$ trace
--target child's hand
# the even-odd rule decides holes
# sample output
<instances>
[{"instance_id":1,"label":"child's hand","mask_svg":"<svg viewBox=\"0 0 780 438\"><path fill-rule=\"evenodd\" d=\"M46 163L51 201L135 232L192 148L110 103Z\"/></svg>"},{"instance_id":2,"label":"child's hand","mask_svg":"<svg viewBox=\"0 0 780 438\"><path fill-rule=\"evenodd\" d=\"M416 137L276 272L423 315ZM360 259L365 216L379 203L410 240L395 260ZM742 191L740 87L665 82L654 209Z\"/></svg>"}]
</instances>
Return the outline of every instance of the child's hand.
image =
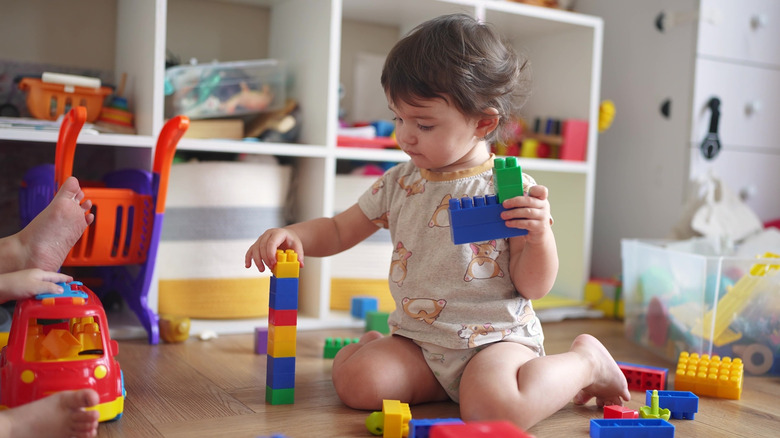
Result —
<instances>
[{"instance_id":1,"label":"child's hand","mask_svg":"<svg viewBox=\"0 0 780 438\"><path fill-rule=\"evenodd\" d=\"M71 276L55 272L46 271L35 268L3 274L0 274L0 302L19 299L30 298L38 294L47 293L63 293L63 288L55 283L61 283L74 281Z\"/></svg>"},{"instance_id":2,"label":"child's hand","mask_svg":"<svg viewBox=\"0 0 780 438\"><path fill-rule=\"evenodd\" d=\"M543 242L546 234L551 231L551 225L552 221L550 211L550 204L548 200L548 191L547 187L540 185L534 185L528 190L527 194L523 196L519 196L505 200L502 205L508 210L502 213L502 219L504 219L508 227L524 229L528 229L528 234L525 238L527 243L535 244Z\"/></svg>"},{"instance_id":3,"label":"child's hand","mask_svg":"<svg viewBox=\"0 0 780 438\"><path fill-rule=\"evenodd\" d=\"M276 253L277 249L292 249L297 253L299 262L303 267L303 248L300 239L295 233L288 229L284 228L272 228L263 233L251 247L247 251L245 257L245 267L250 269L253 261L260 272L265 272L265 265L272 268L276 263Z\"/></svg>"}]
</instances>

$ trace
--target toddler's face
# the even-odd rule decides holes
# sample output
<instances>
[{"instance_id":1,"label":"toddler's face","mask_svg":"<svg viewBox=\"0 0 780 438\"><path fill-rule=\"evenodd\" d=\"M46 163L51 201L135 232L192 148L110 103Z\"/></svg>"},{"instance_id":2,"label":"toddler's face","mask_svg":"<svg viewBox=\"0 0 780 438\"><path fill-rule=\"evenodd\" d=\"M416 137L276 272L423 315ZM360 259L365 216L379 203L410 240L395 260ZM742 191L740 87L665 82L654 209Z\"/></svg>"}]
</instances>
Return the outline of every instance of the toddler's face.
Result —
<instances>
[{"instance_id":1,"label":"toddler's face","mask_svg":"<svg viewBox=\"0 0 780 438\"><path fill-rule=\"evenodd\" d=\"M388 97L389 107L395 118L396 138L401 149L410 156L415 166L436 171L453 171L465 169L484 163L489 157L488 151L477 135L478 121L467 117L447 101L440 99L432 99L418 100L414 106L402 101L393 104Z\"/></svg>"}]
</instances>

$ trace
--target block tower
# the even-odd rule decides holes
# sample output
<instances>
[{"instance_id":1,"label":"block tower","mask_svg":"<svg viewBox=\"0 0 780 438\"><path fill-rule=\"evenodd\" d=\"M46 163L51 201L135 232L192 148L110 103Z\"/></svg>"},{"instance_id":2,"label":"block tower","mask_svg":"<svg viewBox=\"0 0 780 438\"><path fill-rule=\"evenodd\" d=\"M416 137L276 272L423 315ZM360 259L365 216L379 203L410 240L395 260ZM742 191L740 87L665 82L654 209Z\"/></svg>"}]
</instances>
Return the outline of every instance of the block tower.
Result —
<instances>
[{"instance_id":1,"label":"block tower","mask_svg":"<svg viewBox=\"0 0 780 438\"><path fill-rule=\"evenodd\" d=\"M267 355L266 402L274 405L294 403L295 372L297 329L297 322L299 275L299 265L297 254L292 250L283 251L279 249L276 254L277 263L272 269L272 275L270 285Z\"/></svg>"}]
</instances>

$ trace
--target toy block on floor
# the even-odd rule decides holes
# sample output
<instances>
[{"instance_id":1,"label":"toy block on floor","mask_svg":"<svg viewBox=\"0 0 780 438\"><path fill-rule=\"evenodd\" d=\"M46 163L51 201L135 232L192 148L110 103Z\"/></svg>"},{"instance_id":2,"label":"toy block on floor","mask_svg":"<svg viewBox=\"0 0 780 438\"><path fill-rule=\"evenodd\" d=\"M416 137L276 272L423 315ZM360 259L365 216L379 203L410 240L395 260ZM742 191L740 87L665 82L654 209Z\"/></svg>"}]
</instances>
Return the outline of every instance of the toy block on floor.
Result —
<instances>
[{"instance_id":1,"label":"toy block on floor","mask_svg":"<svg viewBox=\"0 0 780 438\"><path fill-rule=\"evenodd\" d=\"M430 430L433 426L449 424L463 424L464 422L458 418L437 418L435 419L412 419L409 423L409 433L408 438L430 438Z\"/></svg>"},{"instance_id":2,"label":"toy block on floor","mask_svg":"<svg viewBox=\"0 0 780 438\"><path fill-rule=\"evenodd\" d=\"M458 199L450 199L449 204L449 209L451 237L455 245L460 244L485 241L496 239L520 236L528 234L528 230L507 227L500 215L506 209L499 203L496 194L483 196L465 197Z\"/></svg>"},{"instance_id":3,"label":"toy block on floor","mask_svg":"<svg viewBox=\"0 0 780 438\"><path fill-rule=\"evenodd\" d=\"M698 405L699 399L695 394L689 391L657 391L659 407L670 411L672 419L681 419L694 420L695 415L698 411ZM652 399L652 391L646 391L646 404L650 406Z\"/></svg>"},{"instance_id":4,"label":"toy block on floor","mask_svg":"<svg viewBox=\"0 0 780 438\"><path fill-rule=\"evenodd\" d=\"M630 437L643 438L674 438L675 427L667 421L662 419L591 419L589 433L591 438L626 438Z\"/></svg>"},{"instance_id":5,"label":"toy block on floor","mask_svg":"<svg viewBox=\"0 0 780 438\"><path fill-rule=\"evenodd\" d=\"M294 404L294 388L280 389L274 389L266 385L266 394L265 401L273 405L290 404Z\"/></svg>"},{"instance_id":6,"label":"toy block on floor","mask_svg":"<svg viewBox=\"0 0 780 438\"><path fill-rule=\"evenodd\" d=\"M698 396L706 396L740 400L743 386L744 366L740 358L722 357L696 354L683 351L679 357L675 378L675 390L692 392Z\"/></svg>"},{"instance_id":7,"label":"toy block on floor","mask_svg":"<svg viewBox=\"0 0 780 438\"><path fill-rule=\"evenodd\" d=\"M370 311L377 311L379 302L377 297L369 296L353 296L351 299L350 313L353 317L361 319L365 319L365 314Z\"/></svg>"},{"instance_id":8,"label":"toy block on floor","mask_svg":"<svg viewBox=\"0 0 780 438\"><path fill-rule=\"evenodd\" d=\"M622 406L612 405L608 405L603 407L604 419L635 419L639 418L639 412L635 410Z\"/></svg>"},{"instance_id":9,"label":"toy block on floor","mask_svg":"<svg viewBox=\"0 0 780 438\"><path fill-rule=\"evenodd\" d=\"M285 251L277 250L276 255L277 262L272 269L273 276L279 278L298 278L300 266L297 255L291 248Z\"/></svg>"},{"instance_id":10,"label":"toy block on floor","mask_svg":"<svg viewBox=\"0 0 780 438\"><path fill-rule=\"evenodd\" d=\"M524 195L523 185L522 170L518 163L516 157L507 157L505 158L494 158L493 179L495 188L499 203L503 203L506 200L518 196Z\"/></svg>"},{"instance_id":11,"label":"toy block on floor","mask_svg":"<svg viewBox=\"0 0 780 438\"><path fill-rule=\"evenodd\" d=\"M497 437L506 438L532 438L527 434L512 423L505 421L496 421L494 422L469 422L462 424L449 424L435 425L431 427L429 437L432 438L493 438Z\"/></svg>"},{"instance_id":12,"label":"toy block on floor","mask_svg":"<svg viewBox=\"0 0 780 438\"><path fill-rule=\"evenodd\" d=\"M383 334L389 334L390 332L388 321L389 315L390 314L386 312L372 311L366 313L366 323L365 330L366 332L374 330L379 332Z\"/></svg>"},{"instance_id":13,"label":"toy block on floor","mask_svg":"<svg viewBox=\"0 0 780 438\"><path fill-rule=\"evenodd\" d=\"M328 359L336 358L335 357L339 350L345 346L350 344L359 342L359 338L337 338L329 337L325 339L325 343L323 351L323 358Z\"/></svg>"},{"instance_id":14,"label":"toy block on floor","mask_svg":"<svg viewBox=\"0 0 780 438\"><path fill-rule=\"evenodd\" d=\"M617 361L617 364L625 376L627 381L629 390L633 390L642 391L655 389L660 390L666 389L666 384L668 369L664 368L641 365Z\"/></svg>"},{"instance_id":15,"label":"toy block on floor","mask_svg":"<svg viewBox=\"0 0 780 438\"><path fill-rule=\"evenodd\" d=\"M261 354L259 355L267 354L268 348L268 331L267 327L255 327L255 354Z\"/></svg>"},{"instance_id":16,"label":"toy block on floor","mask_svg":"<svg viewBox=\"0 0 780 438\"><path fill-rule=\"evenodd\" d=\"M398 438L407 437L409 432L409 422L412 418L411 412L408 404L395 400L383 400L383 404L382 411L384 419L383 428L383 438Z\"/></svg>"},{"instance_id":17,"label":"toy block on floor","mask_svg":"<svg viewBox=\"0 0 780 438\"><path fill-rule=\"evenodd\" d=\"M646 391L651 393L650 398L650 403L647 403L647 406L641 406L639 412L641 418L648 419L661 419L668 420L671 414L670 409L664 409L659 407L659 401L658 390Z\"/></svg>"},{"instance_id":18,"label":"toy block on floor","mask_svg":"<svg viewBox=\"0 0 780 438\"><path fill-rule=\"evenodd\" d=\"M295 387L295 369L296 357L278 357L268 356L267 359L266 385L273 389L287 389Z\"/></svg>"}]
</instances>

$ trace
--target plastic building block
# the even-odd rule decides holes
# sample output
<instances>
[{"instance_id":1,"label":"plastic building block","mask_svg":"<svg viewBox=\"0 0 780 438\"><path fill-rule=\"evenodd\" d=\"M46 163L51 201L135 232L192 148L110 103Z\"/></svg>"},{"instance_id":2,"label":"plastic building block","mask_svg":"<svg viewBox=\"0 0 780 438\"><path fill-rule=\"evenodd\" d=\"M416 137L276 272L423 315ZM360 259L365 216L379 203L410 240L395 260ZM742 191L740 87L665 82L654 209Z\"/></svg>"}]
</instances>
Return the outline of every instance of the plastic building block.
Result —
<instances>
[{"instance_id":1,"label":"plastic building block","mask_svg":"<svg viewBox=\"0 0 780 438\"><path fill-rule=\"evenodd\" d=\"M290 404L294 404L294 388L274 389L266 385L266 396L265 398L267 402L273 405Z\"/></svg>"},{"instance_id":2,"label":"plastic building block","mask_svg":"<svg viewBox=\"0 0 780 438\"><path fill-rule=\"evenodd\" d=\"M365 319L365 314L370 311L378 311L378 298L371 296L353 296L351 299L351 305L350 312L353 317L361 319Z\"/></svg>"},{"instance_id":3,"label":"plastic building block","mask_svg":"<svg viewBox=\"0 0 780 438\"><path fill-rule=\"evenodd\" d=\"M674 438L675 427L667 421L662 419L590 419L590 438Z\"/></svg>"},{"instance_id":4,"label":"plastic building block","mask_svg":"<svg viewBox=\"0 0 780 438\"><path fill-rule=\"evenodd\" d=\"M297 253L291 249L285 251L277 250L276 255L277 262L272 269L273 276L277 278L298 278L300 266L298 259Z\"/></svg>"},{"instance_id":5,"label":"plastic building block","mask_svg":"<svg viewBox=\"0 0 780 438\"><path fill-rule=\"evenodd\" d=\"M451 236L454 244L460 244L485 241L502 238L521 236L527 234L528 230L507 227L504 220L500 217L501 213L506 210L499 202L496 194L483 196L467 197L449 200L449 209Z\"/></svg>"},{"instance_id":6,"label":"plastic building block","mask_svg":"<svg viewBox=\"0 0 780 438\"><path fill-rule=\"evenodd\" d=\"M323 351L323 358L328 359L336 358L335 357L339 350L345 346L350 344L359 342L359 338L337 338L329 337L325 339L325 343Z\"/></svg>"},{"instance_id":7,"label":"plastic building block","mask_svg":"<svg viewBox=\"0 0 780 438\"><path fill-rule=\"evenodd\" d=\"M586 155L588 131L588 120L568 119L563 121L561 130L562 142L560 148L560 159L564 160L585 161Z\"/></svg>"},{"instance_id":8,"label":"plastic building block","mask_svg":"<svg viewBox=\"0 0 780 438\"><path fill-rule=\"evenodd\" d=\"M268 343L268 355L275 357L294 357L296 354L296 340L277 340L269 336Z\"/></svg>"},{"instance_id":9,"label":"plastic building block","mask_svg":"<svg viewBox=\"0 0 780 438\"><path fill-rule=\"evenodd\" d=\"M527 434L512 423L505 421L497 421L495 422L470 422L462 424L449 424L435 425L431 427L429 437L432 438L493 438L497 437L506 438L532 438Z\"/></svg>"},{"instance_id":10,"label":"plastic building block","mask_svg":"<svg viewBox=\"0 0 780 438\"><path fill-rule=\"evenodd\" d=\"M269 308L268 323L277 326L297 326L297 309L276 309L272 307Z\"/></svg>"},{"instance_id":11,"label":"plastic building block","mask_svg":"<svg viewBox=\"0 0 780 438\"><path fill-rule=\"evenodd\" d=\"M296 357L279 357L267 356L267 362L266 385L273 389L286 389L295 387L295 369Z\"/></svg>"},{"instance_id":12,"label":"plastic building block","mask_svg":"<svg viewBox=\"0 0 780 438\"><path fill-rule=\"evenodd\" d=\"M616 279L602 279L594 278L589 280L584 289L584 300L589 303L591 308L602 311L606 317L623 319L625 306L624 301L621 297L622 293L622 284L620 280Z\"/></svg>"},{"instance_id":13,"label":"plastic building block","mask_svg":"<svg viewBox=\"0 0 780 438\"><path fill-rule=\"evenodd\" d=\"M269 303L269 307L278 310L297 310L298 306L298 278L288 278L278 279L275 277L271 277L270 282Z\"/></svg>"},{"instance_id":14,"label":"plastic building block","mask_svg":"<svg viewBox=\"0 0 780 438\"><path fill-rule=\"evenodd\" d=\"M635 410L622 406L612 405L604 406L604 419L635 419L639 418L639 412Z\"/></svg>"},{"instance_id":15,"label":"plastic building block","mask_svg":"<svg viewBox=\"0 0 780 438\"><path fill-rule=\"evenodd\" d=\"M681 419L694 420L695 414L698 410L698 397L690 391L657 391L659 407L670 410L672 419ZM652 391L646 391L646 404L651 405Z\"/></svg>"},{"instance_id":16,"label":"plastic building block","mask_svg":"<svg viewBox=\"0 0 780 438\"><path fill-rule=\"evenodd\" d=\"M641 365L617 361L617 363L627 380L629 390L635 390L642 391L655 389L660 390L666 389L666 384L668 369L664 368Z\"/></svg>"},{"instance_id":17,"label":"plastic building block","mask_svg":"<svg viewBox=\"0 0 780 438\"><path fill-rule=\"evenodd\" d=\"M448 424L465 424L460 418L438 418L436 419L412 419L409 423L409 433L408 438L430 438L430 429L434 426Z\"/></svg>"},{"instance_id":18,"label":"plastic building block","mask_svg":"<svg viewBox=\"0 0 780 438\"><path fill-rule=\"evenodd\" d=\"M522 169L517 163L517 157L507 157L506 159L502 158L494 158L493 180L499 203L503 203L506 200L518 196L522 196L524 193L523 186Z\"/></svg>"},{"instance_id":19,"label":"plastic building block","mask_svg":"<svg viewBox=\"0 0 780 438\"><path fill-rule=\"evenodd\" d=\"M659 407L659 398L657 389L651 391L647 391L650 395L650 403L647 403L647 406L641 407L639 412L641 418L647 419L648 418L652 419L656 419L660 418L666 420L668 420L671 414L670 409L663 409Z\"/></svg>"},{"instance_id":20,"label":"plastic building block","mask_svg":"<svg viewBox=\"0 0 780 438\"><path fill-rule=\"evenodd\" d=\"M268 353L268 329L265 327L255 327L255 354L263 355Z\"/></svg>"},{"instance_id":21,"label":"plastic building block","mask_svg":"<svg viewBox=\"0 0 780 438\"><path fill-rule=\"evenodd\" d=\"M295 342L297 339L297 326L276 326L270 323L269 328L269 339L273 339L277 341L291 341Z\"/></svg>"},{"instance_id":22,"label":"plastic building block","mask_svg":"<svg viewBox=\"0 0 780 438\"><path fill-rule=\"evenodd\" d=\"M693 354L683 351L679 357L675 378L675 390L682 391L690 391L699 396L706 396L730 399L740 399L743 385L744 367L741 359L715 356Z\"/></svg>"},{"instance_id":23,"label":"plastic building block","mask_svg":"<svg viewBox=\"0 0 780 438\"><path fill-rule=\"evenodd\" d=\"M409 422L412 418L411 412L408 404L395 400L383 400L383 405L382 412L384 417L383 428L383 438L398 438L407 437L409 432Z\"/></svg>"},{"instance_id":24,"label":"plastic building block","mask_svg":"<svg viewBox=\"0 0 780 438\"><path fill-rule=\"evenodd\" d=\"M390 332L388 323L389 313L376 311L366 312L366 322L365 331L375 330L381 333L385 334L389 334Z\"/></svg>"}]
</instances>

